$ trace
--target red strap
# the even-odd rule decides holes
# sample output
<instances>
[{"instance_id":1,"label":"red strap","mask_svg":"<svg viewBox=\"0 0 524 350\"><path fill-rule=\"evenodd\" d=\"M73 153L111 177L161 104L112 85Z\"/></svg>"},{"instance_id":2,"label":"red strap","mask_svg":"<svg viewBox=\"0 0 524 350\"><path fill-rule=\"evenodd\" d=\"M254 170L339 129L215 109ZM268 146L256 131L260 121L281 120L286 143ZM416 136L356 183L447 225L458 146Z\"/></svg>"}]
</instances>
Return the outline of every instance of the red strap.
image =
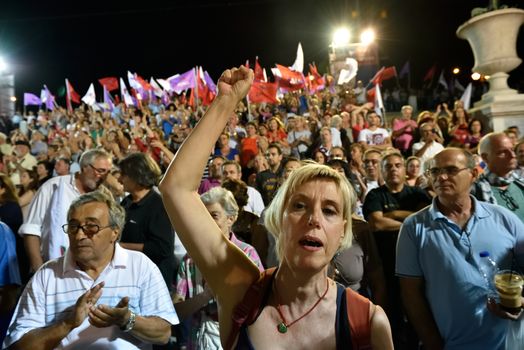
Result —
<instances>
[{"instance_id":1,"label":"red strap","mask_svg":"<svg viewBox=\"0 0 524 350\"><path fill-rule=\"evenodd\" d=\"M351 337L353 348L356 350L371 349L371 334L370 311L370 300L366 298L349 288L346 288L346 295L347 311L350 327Z\"/></svg>"},{"instance_id":2,"label":"red strap","mask_svg":"<svg viewBox=\"0 0 524 350\"><path fill-rule=\"evenodd\" d=\"M226 342L226 350L232 349L234 343L238 336L241 327L245 324L251 324L255 319L260 309L261 303L268 285L276 269L277 268L271 268L264 271L260 276L260 278L251 285L245 294L241 303L237 304L233 310L231 330Z\"/></svg>"}]
</instances>

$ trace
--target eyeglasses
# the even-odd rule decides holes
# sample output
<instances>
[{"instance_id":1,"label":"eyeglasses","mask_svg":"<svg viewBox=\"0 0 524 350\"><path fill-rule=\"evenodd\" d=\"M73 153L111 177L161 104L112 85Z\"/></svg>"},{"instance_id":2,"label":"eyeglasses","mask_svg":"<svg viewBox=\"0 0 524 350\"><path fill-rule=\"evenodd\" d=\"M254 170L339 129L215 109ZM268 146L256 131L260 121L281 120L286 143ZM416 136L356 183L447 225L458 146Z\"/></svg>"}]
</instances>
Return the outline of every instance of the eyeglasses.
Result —
<instances>
[{"instance_id":1,"label":"eyeglasses","mask_svg":"<svg viewBox=\"0 0 524 350\"><path fill-rule=\"evenodd\" d=\"M97 224L86 224L82 225L76 224L66 224L62 225L63 232L69 235L75 235L77 234L79 229L81 228L83 232L87 235L94 235L106 228L112 227L112 225L102 226L101 226Z\"/></svg>"},{"instance_id":2,"label":"eyeglasses","mask_svg":"<svg viewBox=\"0 0 524 350\"><path fill-rule=\"evenodd\" d=\"M88 165L97 173L101 175L105 175L109 173L110 169L97 168L95 167L91 164Z\"/></svg>"},{"instance_id":3,"label":"eyeglasses","mask_svg":"<svg viewBox=\"0 0 524 350\"><path fill-rule=\"evenodd\" d=\"M467 167L463 168L459 168L454 166L447 166L449 167L445 167L439 168L435 167L427 170L426 173L427 175L433 177L431 178L436 178L441 175L444 174L451 177L455 176L460 172L464 170L471 169Z\"/></svg>"},{"instance_id":4,"label":"eyeglasses","mask_svg":"<svg viewBox=\"0 0 524 350\"><path fill-rule=\"evenodd\" d=\"M504 190L499 192L502 199L505 201L506 205L507 208L512 211L519 209L519 206L517 202L511 195L507 190Z\"/></svg>"}]
</instances>

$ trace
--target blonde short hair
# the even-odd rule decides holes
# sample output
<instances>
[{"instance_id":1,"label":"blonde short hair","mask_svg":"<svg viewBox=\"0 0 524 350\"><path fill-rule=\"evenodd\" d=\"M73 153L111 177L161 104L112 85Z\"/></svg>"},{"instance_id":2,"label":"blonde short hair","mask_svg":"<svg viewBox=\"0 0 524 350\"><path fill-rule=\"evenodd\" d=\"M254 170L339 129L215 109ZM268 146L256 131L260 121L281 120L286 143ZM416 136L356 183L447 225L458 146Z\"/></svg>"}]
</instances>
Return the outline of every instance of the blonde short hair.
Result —
<instances>
[{"instance_id":1,"label":"blonde short hair","mask_svg":"<svg viewBox=\"0 0 524 350\"><path fill-rule=\"evenodd\" d=\"M282 260L284 253L282 229L283 214L291 196L300 186L307 182L318 179L324 179L334 182L342 196L342 202L343 206L342 211L343 219L345 220L344 235L338 251L343 250L350 247L353 239L351 219L352 213L352 209L356 200L349 181L335 170L327 166L314 163L309 163L293 171L288 179L282 185L264 214L264 222L266 229L276 238L276 253L280 261Z\"/></svg>"}]
</instances>

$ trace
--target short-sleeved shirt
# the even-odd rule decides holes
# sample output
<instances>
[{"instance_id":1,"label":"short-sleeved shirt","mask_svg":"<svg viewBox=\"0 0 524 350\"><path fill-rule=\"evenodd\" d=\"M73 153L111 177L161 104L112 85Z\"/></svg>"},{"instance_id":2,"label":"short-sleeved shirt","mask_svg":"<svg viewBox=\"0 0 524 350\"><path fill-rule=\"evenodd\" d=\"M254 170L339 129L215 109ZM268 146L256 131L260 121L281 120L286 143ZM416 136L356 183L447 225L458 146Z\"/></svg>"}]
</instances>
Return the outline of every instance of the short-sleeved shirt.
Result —
<instances>
[{"instance_id":1,"label":"short-sleeved shirt","mask_svg":"<svg viewBox=\"0 0 524 350\"><path fill-rule=\"evenodd\" d=\"M67 236L61 231L61 225L67 223L67 212L69 207L73 200L81 195L75 184L75 174L53 177L41 186L30 203L28 215L25 221L18 231L22 235L33 235L41 237L41 250L44 261L60 257L68 246L68 241Z\"/></svg>"},{"instance_id":2,"label":"short-sleeved shirt","mask_svg":"<svg viewBox=\"0 0 524 350\"><path fill-rule=\"evenodd\" d=\"M396 274L401 277L414 277L423 278L425 282L425 295L440 333L444 340L446 349L504 349L504 342L508 321L497 317L486 309L486 298L488 291L479 269L479 252L487 250L501 269L510 268L513 262L522 268L524 264L524 224L510 211L499 206L478 201L472 197L474 212L463 230L438 210L436 199L434 199L432 205L407 218L401 228L397 246Z\"/></svg>"},{"instance_id":3,"label":"short-sleeved shirt","mask_svg":"<svg viewBox=\"0 0 524 350\"><path fill-rule=\"evenodd\" d=\"M361 130L359 134L358 139L359 142L363 141L368 145L382 145L384 144L386 139L390 136L389 132L385 129L381 128L377 128L376 130L365 129Z\"/></svg>"},{"instance_id":4,"label":"short-sleeved shirt","mask_svg":"<svg viewBox=\"0 0 524 350\"><path fill-rule=\"evenodd\" d=\"M174 246L174 233L160 195L153 188L139 201L134 203L130 195L125 198L121 203L126 211L126 222L121 235L121 242L128 243L140 243L144 244L142 252L152 260L157 265L161 272L167 285L171 287L175 271L174 270L175 261L173 248Z\"/></svg>"},{"instance_id":5,"label":"short-sleeved shirt","mask_svg":"<svg viewBox=\"0 0 524 350\"><path fill-rule=\"evenodd\" d=\"M125 249L116 244L113 258L95 281L86 273L78 268L70 251L60 258L47 262L35 274L26 287L19 301L9 328L8 334L3 347L8 347L20 339L31 330L51 325L72 311L70 307L74 305L79 297L100 282L106 282L97 303L115 307L123 297L129 297L129 308L139 316L157 316L172 324L178 324L178 319L166 285L156 265L142 253ZM80 326L72 330L61 342L57 349L82 349L90 347L100 349L152 349L151 344L145 343L131 334L123 332L116 326L97 328L90 324L87 317Z\"/></svg>"}]
</instances>

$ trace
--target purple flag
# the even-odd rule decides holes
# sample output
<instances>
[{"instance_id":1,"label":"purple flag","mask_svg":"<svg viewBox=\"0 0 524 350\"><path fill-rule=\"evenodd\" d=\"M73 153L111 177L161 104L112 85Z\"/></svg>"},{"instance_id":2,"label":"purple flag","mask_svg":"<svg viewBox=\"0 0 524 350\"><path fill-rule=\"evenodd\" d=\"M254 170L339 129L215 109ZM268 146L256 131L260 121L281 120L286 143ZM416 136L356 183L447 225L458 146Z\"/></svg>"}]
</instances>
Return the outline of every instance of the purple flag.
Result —
<instances>
[{"instance_id":1,"label":"purple flag","mask_svg":"<svg viewBox=\"0 0 524 350\"><path fill-rule=\"evenodd\" d=\"M205 71L204 74L204 80L206 84L211 91L216 94L217 90L217 88L211 77L209 75L207 71Z\"/></svg>"},{"instance_id":2,"label":"purple flag","mask_svg":"<svg viewBox=\"0 0 524 350\"><path fill-rule=\"evenodd\" d=\"M404 77L404 76L409 74L410 72L410 64L408 60L403 66L401 70L398 75L399 80L400 79Z\"/></svg>"},{"instance_id":3,"label":"purple flag","mask_svg":"<svg viewBox=\"0 0 524 350\"><path fill-rule=\"evenodd\" d=\"M41 105L42 103L41 99L37 96L31 93L24 93L24 106L31 105Z\"/></svg>"},{"instance_id":4,"label":"purple flag","mask_svg":"<svg viewBox=\"0 0 524 350\"><path fill-rule=\"evenodd\" d=\"M46 85L44 85L44 87L41 92L41 102L45 104L47 109L49 110L53 110L54 108L54 103L55 97L51 94Z\"/></svg>"},{"instance_id":5,"label":"purple flag","mask_svg":"<svg viewBox=\"0 0 524 350\"><path fill-rule=\"evenodd\" d=\"M173 90L174 91L178 94L190 88L194 88L196 87L196 83L194 67L188 71L169 80L171 86Z\"/></svg>"},{"instance_id":6,"label":"purple flag","mask_svg":"<svg viewBox=\"0 0 524 350\"><path fill-rule=\"evenodd\" d=\"M103 86L103 92L104 104L107 104L109 111L113 112L114 106L111 96L107 90L105 86Z\"/></svg>"}]
</instances>

